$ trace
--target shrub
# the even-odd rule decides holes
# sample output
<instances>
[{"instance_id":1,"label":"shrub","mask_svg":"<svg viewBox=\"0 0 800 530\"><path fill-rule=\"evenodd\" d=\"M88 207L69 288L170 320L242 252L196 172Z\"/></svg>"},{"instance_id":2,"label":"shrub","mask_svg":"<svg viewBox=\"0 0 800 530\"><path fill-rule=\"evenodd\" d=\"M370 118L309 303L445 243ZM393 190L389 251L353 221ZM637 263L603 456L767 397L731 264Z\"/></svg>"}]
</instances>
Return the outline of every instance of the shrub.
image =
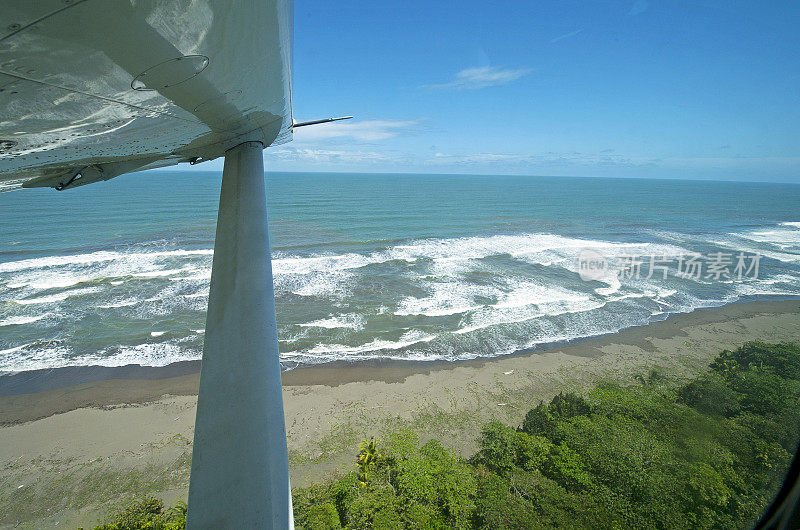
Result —
<instances>
[{"instance_id":1,"label":"shrub","mask_svg":"<svg viewBox=\"0 0 800 530\"><path fill-rule=\"evenodd\" d=\"M340 528L340 516L337 504L337 493L343 480L341 480L329 485L313 485L306 488L299 488L292 491L292 501L296 526L300 528L315 529ZM329 505L333 508L335 516L335 525L331 515Z\"/></svg>"},{"instance_id":2,"label":"shrub","mask_svg":"<svg viewBox=\"0 0 800 530\"><path fill-rule=\"evenodd\" d=\"M177 530L185 528L187 508L185 503L181 503L165 511L163 501L154 497L146 497L135 502L114 516L105 524L96 526L94 530Z\"/></svg>"},{"instance_id":3,"label":"shrub","mask_svg":"<svg viewBox=\"0 0 800 530\"><path fill-rule=\"evenodd\" d=\"M439 521L444 524L460 527L466 524L473 509L473 501L477 487L472 469L465 463L460 461L436 440L431 440L414 453L397 459L393 482L405 508L404 519L429 520L423 527L430 527L433 521Z\"/></svg>"},{"instance_id":4,"label":"shrub","mask_svg":"<svg viewBox=\"0 0 800 530\"><path fill-rule=\"evenodd\" d=\"M372 484L357 489L353 496L349 498L346 507L346 520L348 528L376 528L399 529L403 528L400 512L402 508L400 500L391 489L382 484Z\"/></svg>"},{"instance_id":5,"label":"shrub","mask_svg":"<svg viewBox=\"0 0 800 530\"><path fill-rule=\"evenodd\" d=\"M790 391L789 382L777 375L772 367L765 367L759 366L752 369L742 370L730 378L729 383L730 387L743 395L741 402L743 408L748 411L763 415L780 416L787 407L787 402L794 397Z\"/></svg>"},{"instance_id":6,"label":"shrub","mask_svg":"<svg viewBox=\"0 0 800 530\"><path fill-rule=\"evenodd\" d=\"M741 371L750 369L770 367L783 379L800 379L800 345L793 343L768 344L756 341L746 343L734 351L724 350L709 367L714 371L729 377Z\"/></svg>"},{"instance_id":7,"label":"shrub","mask_svg":"<svg viewBox=\"0 0 800 530\"><path fill-rule=\"evenodd\" d=\"M516 447L515 456L515 463L520 467L527 470L541 469L548 459L553 444L544 437L534 435L530 435L524 432L517 432L515 443Z\"/></svg>"},{"instance_id":8,"label":"shrub","mask_svg":"<svg viewBox=\"0 0 800 530\"><path fill-rule=\"evenodd\" d=\"M533 506L518 495L512 494L510 482L505 478L495 475L491 475L481 481L476 500L475 527L479 528L503 530L508 529L532 529L541 528L539 517Z\"/></svg>"},{"instance_id":9,"label":"shrub","mask_svg":"<svg viewBox=\"0 0 800 530\"><path fill-rule=\"evenodd\" d=\"M731 417L737 414L741 409L740 401L741 396L730 388L722 377L716 374L709 374L693 381L684 386L678 393L683 402L703 413L709 415Z\"/></svg>"},{"instance_id":10,"label":"shrub","mask_svg":"<svg viewBox=\"0 0 800 530\"><path fill-rule=\"evenodd\" d=\"M581 397L572 393L560 393L551 400L549 406L541 402L527 413L521 427L522 431L531 435L543 436L553 440L556 428L559 422L580 416L589 415L592 411L592 407Z\"/></svg>"},{"instance_id":11,"label":"shrub","mask_svg":"<svg viewBox=\"0 0 800 530\"><path fill-rule=\"evenodd\" d=\"M551 414L557 419L566 419L581 415L588 415L591 411L591 406L582 397L572 393L560 393L552 399L548 408Z\"/></svg>"},{"instance_id":12,"label":"shrub","mask_svg":"<svg viewBox=\"0 0 800 530\"><path fill-rule=\"evenodd\" d=\"M327 502L309 507L308 517L303 528L310 530L333 530L342 528L340 522L338 511L333 503Z\"/></svg>"},{"instance_id":13,"label":"shrub","mask_svg":"<svg viewBox=\"0 0 800 530\"><path fill-rule=\"evenodd\" d=\"M563 444L552 447L544 468L544 474L556 481L568 490L574 491L589 488L592 484L592 480L587 470L581 455L573 450L568 446Z\"/></svg>"},{"instance_id":14,"label":"shrub","mask_svg":"<svg viewBox=\"0 0 800 530\"><path fill-rule=\"evenodd\" d=\"M532 435L537 435L551 438L556 423L555 419L549 411L549 407L541 401L537 406L530 410L526 415L521 426L521 430L526 433Z\"/></svg>"},{"instance_id":15,"label":"shrub","mask_svg":"<svg viewBox=\"0 0 800 530\"><path fill-rule=\"evenodd\" d=\"M489 468L501 474L508 473L515 465L517 458L517 432L512 428L498 421L494 420L485 425L482 430L480 443L481 449L478 455L478 460Z\"/></svg>"}]
</instances>

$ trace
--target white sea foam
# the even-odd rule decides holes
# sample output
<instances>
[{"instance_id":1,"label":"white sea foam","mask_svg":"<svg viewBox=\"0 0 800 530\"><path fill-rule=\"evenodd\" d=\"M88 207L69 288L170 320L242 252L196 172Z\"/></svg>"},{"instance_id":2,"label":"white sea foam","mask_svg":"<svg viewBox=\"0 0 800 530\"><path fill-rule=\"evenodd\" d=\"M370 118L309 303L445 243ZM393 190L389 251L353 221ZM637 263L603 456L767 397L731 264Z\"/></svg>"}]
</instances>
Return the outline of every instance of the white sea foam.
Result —
<instances>
[{"instance_id":1,"label":"white sea foam","mask_svg":"<svg viewBox=\"0 0 800 530\"><path fill-rule=\"evenodd\" d=\"M654 235L664 238L684 243L691 242L720 247L736 253L742 252L748 255L756 254L782 262L789 263L800 261L800 242L796 242L796 237L800 236L800 230L775 230L770 228L755 230L739 233L730 233L725 235L717 234L707 234L703 235L652 231Z\"/></svg>"},{"instance_id":2,"label":"white sea foam","mask_svg":"<svg viewBox=\"0 0 800 530\"><path fill-rule=\"evenodd\" d=\"M398 316L421 315L432 317L452 315L464 313L478 309L483 306L473 305L452 305L450 301L437 300L436 298L418 299L411 298L405 299L401 302L401 308L393 313Z\"/></svg>"},{"instance_id":3,"label":"white sea foam","mask_svg":"<svg viewBox=\"0 0 800 530\"><path fill-rule=\"evenodd\" d=\"M412 330L402 335L398 341L391 341L376 339L368 343L357 346L351 346L339 344L318 344L311 348L302 352L313 355L318 354L330 354L345 355L379 351L382 350L396 350L424 342L428 342L436 338L436 335L427 335L417 330ZM287 352L287 356L299 352Z\"/></svg>"},{"instance_id":4,"label":"white sea foam","mask_svg":"<svg viewBox=\"0 0 800 530\"><path fill-rule=\"evenodd\" d=\"M138 304L140 300L134 299L127 299L122 301L113 303L107 304L96 305L95 307L105 309L115 308L128 307L133 306Z\"/></svg>"},{"instance_id":5,"label":"white sea foam","mask_svg":"<svg viewBox=\"0 0 800 530\"><path fill-rule=\"evenodd\" d=\"M778 274L774 276L769 278L764 278L757 281L762 284L771 285L779 283L785 283L796 286L800 286L800 277L787 274Z\"/></svg>"},{"instance_id":6,"label":"white sea foam","mask_svg":"<svg viewBox=\"0 0 800 530\"><path fill-rule=\"evenodd\" d=\"M631 299L635 299L646 298L653 299L656 295L656 293L652 291L647 291L643 292L633 292L620 295L606 299L606 302L615 302L623 300Z\"/></svg>"},{"instance_id":7,"label":"white sea foam","mask_svg":"<svg viewBox=\"0 0 800 530\"><path fill-rule=\"evenodd\" d=\"M70 296L70 292L65 292L52 295L34 298L27 299L23 299L15 300L16 303L23 305L50 303L60 301L65 299Z\"/></svg>"},{"instance_id":8,"label":"white sea foam","mask_svg":"<svg viewBox=\"0 0 800 530\"><path fill-rule=\"evenodd\" d=\"M556 286L546 286L538 282L518 280L507 280L507 291L500 296L498 302L490 306L498 309L523 307L530 305L538 305L556 302L581 301L586 299L586 295L581 293Z\"/></svg>"},{"instance_id":9,"label":"white sea foam","mask_svg":"<svg viewBox=\"0 0 800 530\"><path fill-rule=\"evenodd\" d=\"M342 328L347 328L357 330L363 329L364 325L364 316L354 313L352 314L340 315L299 324L300 326L309 327L317 327L329 329Z\"/></svg>"},{"instance_id":10,"label":"white sea foam","mask_svg":"<svg viewBox=\"0 0 800 530\"><path fill-rule=\"evenodd\" d=\"M736 282L735 287L736 295L749 296L767 295L772 296L796 296L800 295L800 286L796 281L790 284L794 289L779 288L775 284L780 282L774 282L768 280L760 280L752 282Z\"/></svg>"},{"instance_id":11,"label":"white sea foam","mask_svg":"<svg viewBox=\"0 0 800 530\"><path fill-rule=\"evenodd\" d=\"M646 243L628 243L572 238L551 234L530 233L514 235L477 236L457 238L416 240L407 244L397 245L368 254L351 253L336 255L317 255L305 257L288 256L278 252L273 262L273 272L277 275L349 270L396 260L401 260L412 263L425 259L435 263L457 262L466 267L468 261L499 255L509 255L539 264L551 264L554 258L563 261L567 258L574 259L577 255L576 250L584 248L604 249L608 251L624 250L631 251L638 249L643 252L666 253L685 250L679 247Z\"/></svg>"},{"instance_id":12,"label":"white sea foam","mask_svg":"<svg viewBox=\"0 0 800 530\"><path fill-rule=\"evenodd\" d=\"M119 258L120 253L116 252L103 251L89 254L83 254L64 256L56 256L28 259L10 262L0 263L0 273L19 271L29 269L41 269L50 267L67 265L96 263L106 261L111 261Z\"/></svg>"},{"instance_id":13,"label":"white sea foam","mask_svg":"<svg viewBox=\"0 0 800 530\"><path fill-rule=\"evenodd\" d=\"M35 289L43 290L48 289L56 289L70 287L89 280L87 276L75 276L67 274L38 274L31 275L30 279L19 281L18 279L15 284L9 284L9 287L13 287L17 288L26 286Z\"/></svg>"},{"instance_id":14,"label":"white sea foam","mask_svg":"<svg viewBox=\"0 0 800 530\"><path fill-rule=\"evenodd\" d=\"M84 364L94 364L104 366L122 366L130 364L138 364L146 366L165 366L174 362L199 359L201 352L183 347L173 342L164 342L160 343L147 343L129 347L119 347L113 351L113 355L108 355L112 352L106 351L93 355L87 355L80 358Z\"/></svg>"},{"instance_id":15,"label":"white sea foam","mask_svg":"<svg viewBox=\"0 0 800 530\"><path fill-rule=\"evenodd\" d=\"M29 344L25 344L18 346L2 350L0 350L0 358L5 355L23 350L29 346L33 345L33 343L27 343Z\"/></svg>"},{"instance_id":16,"label":"white sea foam","mask_svg":"<svg viewBox=\"0 0 800 530\"><path fill-rule=\"evenodd\" d=\"M292 342L315 346L282 353L282 359L309 362L338 359L396 358L415 359L458 359L507 353L522 347L614 331L616 327L644 322L651 317L734 301L742 296L800 294L800 278L787 274L772 275L756 281L719 285L726 290L711 301L694 294L694 283L675 278L661 286L658 281L619 282L614 274L602 287L570 280L567 271L576 272L576 256L582 248L596 249L611 259L621 254L678 256L690 252L681 246L692 240L707 246L710 238L679 234L672 239L678 244L624 243L530 233L526 234L416 240L370 252L303 256L276 252L274 271L277 296L332 297L331 305L321 307L312 299L313 317L293 328L294 338L281 337L282 347ZM72 311L77 317L94 309L135 307L119 313L139 319L204 309L212 250L202 251L110 252L0 264L0 293L23 304L56 304L86 290L69 288L76 284L101 279L93 289L109 289L99 297L105 305L87 302ZM62 344L26 345L3 351L8 359L0 359L0 370L78 364L100 364L110 366L133 363L155 365L200 357L192 347L203 340L198 329L184 337L156 344L112 348L90 355L77 355ZM360 344L330 344L331 330L367 330L374 314L354 307L350 301L377 298L380 325L403 326L410 320L421 323L426 331L412 330L400 336L379 334L360 340ZM798 261L800 257L775 244L794 244L792 240L767 228L747 232L754 237L721 236L732 249L751 248L785 262ZM137 285L142 297L134 299L109 286L126 282ZM34 318L5 315L0 325L28 324ZM608 322L608 310L592 314L611 302L625 306ZM380 282L388 276L399 288L382 289ZM468 333L492 327L490 342L485 335ZM160 336L165 332L144 330L137 331ZM800 233L787 225L777 230ZM336 314L337 305L351 312ZM57 311L44 306L36 312Z\"/></svg>"},{"instance_id":17,"label":"white sea foam","mask_svg":"<svg viewBox=\"0 0 800 530\"><path fill-rule=\"evenodd\" d=\"M431 281L422 282L421 286L429 292L429 296L421 298L413 297L407 297L401 300L393 314L400 316L421 315L432 317L460 314L478 309L483 306L475 302L476 296L495 296L500 293L496 288L488 286L480 286L461 281L451 280L453 281L429 282Z\"/></svg>"},{"instance_id":18,"label":"white sea foam","mask_svg":"<svg viewBox=\"0 0 800 530\"><path fill-rule=\"evenodd\" d=\"M171 276L194 270L196 268L189 266L180 268L161 270L157 270L133 273L129 275L136 277L150 278Z\"/></svg>"},{"instance_id":19,"label":"white sea foam","mask_svg":"<svg viewBox=\"0 0 800 530\"><path fill-rule=\"evenodd\" d=\"M729 234L734 236L752 240L757 242L771 244L783 249L797 247L800 243L800 230L792 229L775 229L771 230L763 230L740 233L735 233Z\"/></svg>"},{"instance_id":20,"label":"white sea foam","mask_svg":"<svg viewBox=\"0 0 800 530\"><path fill-rule=\"evenodd\" d=\"M210 252L206 250L190 251L177 250L171 251L137 252L116 252L106 251L87 254L30 259L0 264L0 277L10 289L26 287L35 290L64 289L81 283L113 279L108 283L115 286L121 285L126 277L149 279L163 277L173 280L177 278L182 281L205 281L210 269L204 261Z\"/></svg>"},{"instance_id":21,"label":"white sea foam","mask_svg":"<svg viewBox=\"0 0 800 530\"><path fill-rule=\"evenodd\" d=\"M13 300L15 302L22 305L43 304L58 302L74 296L77 296L91 293L97 291L97 288L86 288L82 289L78 289L55 294L39 297Z\"/></svg>"},{"instance_id":22,"label":"white sea foam","mask_svg":"<svg viewBox=\"0 0 800 530\"><path fill-rule=\"evenodd\" d=\"M336 270L342 270L358 268L382 261L369 256L353 253L349 254L322 256L277 258L273 260L273 273L277 275L284 274L309 274L313 272Z\"/></svg>"},{"instance_id":23,"label":"white sea foam","mask_svg":"<svg viewBox=\"0 0 800 530\"><path fill-rule=\"evenodd\" d=\"M766 249L763 247L754 246L747 241L754 241L750 238L742 238L736 240L712 239L707 242L721 247L739 252L743 252L747 255L760 255L764 257L769 258L786 263L791 263L800 261L800 254L789 253Z\"/></svg>"},{"instance_id":24,"label":"white sea foam","mask_svg":"<svg viewBox=\"0 0 800 530\"><path fill-rule=\"evenodd\" d=\"M37 369L50 368L68 365L69 361L70 350L59 343L52 344L29 343L0 351L0 373L11 373ZM80 362L75 364L81 366Z\"/></svg>"},{"instance_id":25,"label":"white sea foam","mask_svg":"<svg viewBox=\"0 0 800 530\"><path fill-rule=\"evenodd\" d=\"M102 366L113 367L134 364L145 366L165 366L174 362L200 359L201 351L182 346L174 342L163 342L161 343L148 343L131 346L117 346L90 354L75 355L73 351L61 344L51 345L28 344L7 350L0 351L0 373L14 372L70 366ZM14 353L13 357L3 357L4 353Z\"/></svg>"},{"instance_id":26,"label":"white sea foam","mask_svg":"<svg viewBox=\"0 0 800 530\"><path fill-rule=\"evenodd\" d=\"M33 316L19 316L11 317L1 320L0 321L0 326L21 325L27 324L41 320L52 314L50 313L45 313L45 314Z\"/></svg>"},{"instance_id":27,"label":"white sea foam","mask_svg":"<svg viewBox=\"0 0 800 530\"><path fill-rule=\"evenodd\" d=\"M566 314L587 312L599 309L606 305L606 301L598 302L587 299L580 303L557 303L547 304L543 307L530 306L521 308L515 308L510 311L502 311L488 310L471 315L466 325L453 332L460 335L499 325L518 324L543 318L549 318Z\"/></svg>"},{"instance_id":28,"label":"white sea foam","mask_svg":"<svg viewBox=\"0 0 800 530\"><path fill-rule=\"evenodd\" d=\"M595 291L598 295L604 296L608 296L618 291L621 287L621 282L616 274L610 274L599 280L600 281L607 284L609 287L604 287L596 288Z\"/></svg>"},{"instance_id":29,"label":"white sea foam","mask_svg":"<svg viewBox=\"0 0 800 530\"><path fill-rule=\"evenodd\" d=\"M461 238L417 240L371 253L350 253L335 255L294 256L277 253L273 265L277 291L286 290L302 296L327 296L343 298L348 296L358 268L398 260L429 268L432 276L452 277L472 270L475 266L471 261L494 255L509 254L525 261L550 264L569 261L565 254L586 246L606 248L627 248L633 244L570 238L549 234L521 234ZM6 285L40 290L66 288L80 283L106 278L138 277L146 279L163 277L181 283L196 281L207 282L210 275L208 264L195 261L199 259L207 260L214 252L210 249L195 250L145 251L102 251L84 254L38 258L0 264L0 273L6 274ZM468 301L472 296L466 296L462 300L413 302L407 299L397 311L401 314L445 315L469 311L480 305ZM64 299L64 293L43 293L42 297L30 292L20 299L20 303L53 303ZM110 284L119 286L123 280L115 279ZM419 265L419 260L426 260L427 265ZM206 294L196 293L200 298ZM181 260L196 260L189 263Z\"/></svg>"},{"instance_id":30,"label":"white sea foam","mask_svg":"<svg viewBox=\"0 0 800 530\"><path fill-rule=\"evenodd\" d=\"M463 259L481 259L489 256L506 254L516 257L528 257L544 251L553 251L591 247L617 247L621 248L629 245L625 243L615 243L603 241L572 238L552 234L528 233L527 234L509 235L478 236L447 239L433 239L416 241L408 245L397 245L390 250L389 255L396 258Z\"/></svg>"},{"instance_id":31,"label":"white sea foam","mask_svg":"<svg viewBox=\"0 0 800 530\"><path fill-rule=\"evenodd\" d=\"M213 255L213 250L209 249L193 250L150 251L134 252L100 251L92 253L61 256L53 256L0 263L0 273L18 271L28 269L39 269L67 265L78 265L93 264L111 261L125 261L134 262L141 259L150 260L154 258L162 258Z\"/></svg>"},{"instance_id":32,"label":"white sea foam","mask_svg":"<svg viewBox=\"0 0 800 530\"><path fill-rule=\"evenodd\" d=\"M192 282L207 283L210 281L211 273L211 267L200 268L194 267L195 273L190 275L177 277L178 278L170 278L170 280L177 281Z\"/></svg>"},{"instance_id":33,"label":"white sea foam","mask_svg":"<svg viewBox=\"0 0 800 530\"><path fill-rule=\"evenodd\" d=\"M295 282L293 287L289 290L296 295L314 297L325 296L343 298L349 296L349 290L346 285L353 279L353 275L343 271L332 271L329 273L317 273ZM276 280L277 285L284 285L283 279L279 276Z\"/></svg>"},{"instance_id":34,"label":"white sea foam","mask_svg":"<svg viewBox=\"0 0 800 530\"><path fill-rule=\"evenodd\" d=\"M588 313L604 307L609 303L630 299L650 299L657 302L662 298L671 297L679 292L673 289L661 288L652 289L640 292L631 292L599 300L595 297L572 291L567 291L562 288L554 287L544 291L550 296L541 296L535 303L528 305L514 305L508 306L496 305L487 307L470 315L462 323L462 327L452 332L460 335L490 327L534 321L547 320L557 316L582 313ZM573 337L565 337L565 339L577 338L577 334Z\"/></svg>"}]
</instances>

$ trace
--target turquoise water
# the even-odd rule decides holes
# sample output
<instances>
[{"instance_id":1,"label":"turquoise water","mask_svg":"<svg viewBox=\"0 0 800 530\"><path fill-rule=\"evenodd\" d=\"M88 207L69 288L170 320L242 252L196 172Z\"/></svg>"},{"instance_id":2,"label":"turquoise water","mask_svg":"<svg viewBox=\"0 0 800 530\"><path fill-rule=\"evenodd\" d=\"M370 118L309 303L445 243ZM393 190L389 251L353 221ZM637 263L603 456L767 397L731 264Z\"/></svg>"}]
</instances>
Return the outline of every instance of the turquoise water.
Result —
<instances>
[{"instance_id":1,"label":"turquoise water","mask_svg":"<svg viewBox=\"0 0 800 530\"><path fill-rule=\"evenodd\" d=\"M267 177L281 354L284 367L342 359L385 357L408 359L458 359L497 355L610 332L691 310L740 300L800 297L800 185L658 180L554 178L540 177L268 173ZM25 190L0 195L0 373L72 365L161 365L200 357L220 178L219 173L160 171L131 175L61 193L50 190ZM583 249L594 249L616 268L626 262L624 254L643 262L640 276L610 274L585 282L578 273L578 257ZM729 277L683 277L676 274L680 257L694 253L706 262L712 252L730 256ZM738 279L735 268L739 252L750 266L752 254L761 256L757 277L752 270ZM666 259L667 279L660 269L647 279L650 256Z\"/></svg>"}]
</instances>

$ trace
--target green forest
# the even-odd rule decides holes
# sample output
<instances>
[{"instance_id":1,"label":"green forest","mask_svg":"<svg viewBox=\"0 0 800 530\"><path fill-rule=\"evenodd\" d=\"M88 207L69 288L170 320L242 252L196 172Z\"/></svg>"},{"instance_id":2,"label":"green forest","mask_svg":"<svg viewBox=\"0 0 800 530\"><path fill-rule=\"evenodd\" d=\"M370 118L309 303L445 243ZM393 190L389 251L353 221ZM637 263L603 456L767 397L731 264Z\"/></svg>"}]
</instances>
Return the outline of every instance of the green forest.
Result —
<instances>
[{"instance_id":1,"label":"green forest","mask_svg":"<svg viewBox=\"0 0 800 530\"><path fill-rule=\"evenodd\" d=\"M584 396L567 393L533 407L518 427L492 421L479 432L480 450L469 459L461 459L435 439L422 443L412 432L401 431L379 440L365 440L360 444L353 472L337 480L293 491L296 527L308 530L351 528L401 529L474 528L509 529L563 528L746 528L752 526L779 488L800 439L800 346L793 343L771 344L751 342L733 351L723 351L703 374L682 385L674 385L654 370L639 384L629 386L601 385ZM181 528L186 507L166 510L158 501L137 503L100 529Z\"/></svg>"}]
</instances>

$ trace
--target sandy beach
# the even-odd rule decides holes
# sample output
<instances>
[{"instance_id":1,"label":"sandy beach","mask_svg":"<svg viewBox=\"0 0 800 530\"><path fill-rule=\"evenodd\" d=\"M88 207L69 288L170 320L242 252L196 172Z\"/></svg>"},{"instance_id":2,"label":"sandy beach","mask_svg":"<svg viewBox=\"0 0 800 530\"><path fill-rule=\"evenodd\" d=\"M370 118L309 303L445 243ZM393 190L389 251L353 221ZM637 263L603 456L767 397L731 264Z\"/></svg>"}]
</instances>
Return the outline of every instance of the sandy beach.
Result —
<instances>
[{"instance_id":1,"label":"sandy beach","mask_svg":"<svg viewBox=\"0 0 800 530\"><path fill-rule=\"evenodd\" d=\"M739 303L675 316L660 322L554 348L497 358L449 363L400 362L340 363L295 369L283 374L284 400L293 486L303 486L351 469L358 440L399 428L411 428L425 437L436 437L465 456L473 452L480 425L493 418L517 424L529 408L563 390L584 391L603 381L635 382L655 368L677 381L701 370L721 351L751 340L800 341L800 301ZM38 528L91 526L126 498L151 492L169 503L186 498L199 366L195 361L162 368L84 368L29 372L4 378L0 393L0 528Z\"/></svg>"}]
</instances>

